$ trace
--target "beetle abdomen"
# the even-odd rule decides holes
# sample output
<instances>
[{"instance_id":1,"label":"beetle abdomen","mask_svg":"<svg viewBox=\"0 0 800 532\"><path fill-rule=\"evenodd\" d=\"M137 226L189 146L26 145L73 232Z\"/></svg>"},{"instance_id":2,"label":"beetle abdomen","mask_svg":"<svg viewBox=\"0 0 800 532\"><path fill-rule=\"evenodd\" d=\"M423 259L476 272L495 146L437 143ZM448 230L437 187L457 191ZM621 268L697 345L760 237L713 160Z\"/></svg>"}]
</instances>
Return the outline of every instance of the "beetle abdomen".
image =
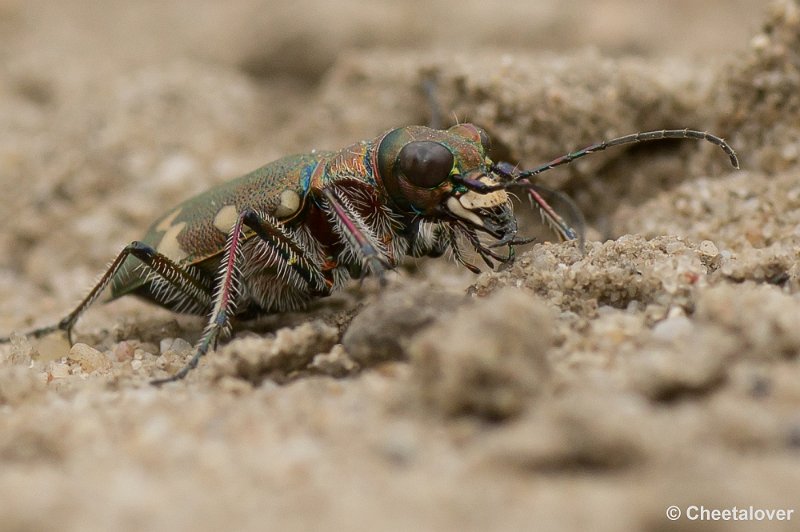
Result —
<instances>
[{"instance_id":1,"label":"beetle abdomen","mask_svg":"<svg viewBox=\"0 0 800 532\"><path fill-rule=\"evenodd\" d=\"M218 258L223 253L228 234L242 211L249 208L275 217L280 220L289 219L302 209L307 195L312 174L319 164L323 164L330 154L326 151L312 154L296 155L282 158L236 179L226 182L183 202L157 219L147 231L142 241L181 266L191 266L213 276L218 264ZM112 299L131 293L143 296L158 303L153 297L148 297L147 280L136 270L139 265L137 259L131 257L112 280Z\"/></svg>"}]
</instances>

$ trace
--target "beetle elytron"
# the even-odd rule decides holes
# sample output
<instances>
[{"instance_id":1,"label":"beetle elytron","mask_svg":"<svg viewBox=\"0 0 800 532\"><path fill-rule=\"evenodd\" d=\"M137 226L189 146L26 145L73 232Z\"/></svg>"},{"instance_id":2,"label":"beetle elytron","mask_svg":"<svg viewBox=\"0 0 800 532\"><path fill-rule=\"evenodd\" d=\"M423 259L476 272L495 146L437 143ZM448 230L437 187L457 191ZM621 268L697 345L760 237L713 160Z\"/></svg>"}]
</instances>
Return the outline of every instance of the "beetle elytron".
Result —
<instances>
[{"instance_id":1,"label":"beetle elytron","mask_svg":"<svg viewBox=\"0 0 800 532\"><path fill-rule=\"evenodd\" d=\"M456 261L475 272L479 269L466 261L461 247L468 244L492 267L492 260L513 261L514 246L531 241L520 237L507 191L514 190L527 194L561 238L583 240L581 225L574 229L555 212L543 197L552 192L530 181L533 176L597 151L623 144L667 138L702 139L713 143L724 149L734 167L739 168L733 149L720 137L689 129L638 133L594 144L530 170L517 171L509 163L494 163L489 157L489 138L481 128L465 123L441 130L420 126L402 127L335 152L321 152L285 157L183 202L157 219L142 239L125 247L79 305L57 324L29 332L35 338L60 330L69 335L79 316L110 286L112 300L130 293L175 311L209 316L208 324L190 361L178 373L155 384L182 379L230 328L231 317L246 318L293 308L340 288L348 279L370 273L378 275L397 266L404 256L439 256L448 251ZM509 250L504 256L493 250L504 245Z\"/></svg>"}]
</instances>

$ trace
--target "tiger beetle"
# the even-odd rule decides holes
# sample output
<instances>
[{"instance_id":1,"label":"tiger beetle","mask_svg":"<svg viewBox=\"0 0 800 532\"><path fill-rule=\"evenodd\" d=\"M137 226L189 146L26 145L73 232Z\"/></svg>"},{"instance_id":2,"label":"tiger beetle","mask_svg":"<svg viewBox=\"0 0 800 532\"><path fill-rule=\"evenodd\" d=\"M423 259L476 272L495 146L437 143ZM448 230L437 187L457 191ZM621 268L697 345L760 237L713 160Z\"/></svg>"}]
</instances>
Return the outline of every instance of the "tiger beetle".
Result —
<instances>
[{"instance_id":1,"label":"tiger beetle","mask_svg":"<svg viewBox=\"0 0 800 532\"><path fill-rule=\"evenodd\" d=\"M69 341L76 321L108 287L111 300L131 294L176 312L208 316L208 322L191 358L175 375L152 381L155 385L182 379L220 339L230 334L231 318L246 319L300 307L314 298L326 296L342 287L349 278L358 278L368 273L381 277L407 257L438 257L449 251L456 262L476 273L480 270L465 259L464 246L474 249L489 267L514 260L514 247L533 240L518 236L518 226L508 192L526 195L561 239L584 241L581 212L567 197L533 182L535 176L595 152L619 145L670 138L706 140L722 148L735 168L739 167L736 153L723 139L705 132L688 129L641 132L599 142L529 170L517 170L512 164L490 160L490 139L484 130L466 122L444 129L415 126L401 127L333 152L321 151L285 157L187 200L158 217L141 240L127 244L77 307L59 322L27 333L36 338L61 331ZM567 223L545 198L559 198L575 222ZM495 249L506 246L507 250L503 255Z\"/></svg>"}]
</instances>

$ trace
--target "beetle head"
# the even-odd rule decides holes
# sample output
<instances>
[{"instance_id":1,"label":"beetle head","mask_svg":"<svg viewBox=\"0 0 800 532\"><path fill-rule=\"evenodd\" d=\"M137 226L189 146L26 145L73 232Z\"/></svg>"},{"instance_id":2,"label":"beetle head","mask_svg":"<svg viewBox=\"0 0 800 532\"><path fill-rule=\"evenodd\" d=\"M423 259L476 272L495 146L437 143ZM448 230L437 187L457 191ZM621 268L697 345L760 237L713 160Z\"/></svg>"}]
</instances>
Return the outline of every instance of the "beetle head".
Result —
<instances>
[{"instance_id":1,"label":"beetle head","mask_svg":"<svg viewBox=\"0 0 800 532\"><path fill-rule=\"evenodd\" d=\"M498 176L492 171L493 164L488 155L490 147L488 134L473 124L458 124L446 130L436 130L421 126L411 126L392 130L384 136L379 144L377 162L381 182L394 206L405 213L431 218L457 222L473 230L481 230L504 242L512 241L517 231L517 225L507 192L502 189L480 191L464 186L464 181L481 183L491 188L499 184Z\"/></svg>"}]
</instances>

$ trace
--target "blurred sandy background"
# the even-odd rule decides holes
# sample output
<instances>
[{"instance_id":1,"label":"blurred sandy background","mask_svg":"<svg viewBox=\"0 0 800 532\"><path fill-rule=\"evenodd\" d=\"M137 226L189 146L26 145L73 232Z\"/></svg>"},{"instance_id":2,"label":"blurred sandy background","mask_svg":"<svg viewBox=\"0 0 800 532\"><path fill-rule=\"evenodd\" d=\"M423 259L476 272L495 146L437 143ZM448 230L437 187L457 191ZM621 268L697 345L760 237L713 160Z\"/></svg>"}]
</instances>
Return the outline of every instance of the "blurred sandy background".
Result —
<instances>
[{"instance_id":1,"label":"blurred sandy background","mask_svg":"<svg viewBox=\"0 0 800 532\"><path fill-rule=\"evenodd\" d=\"M433 75L447 115L487 127L500 158L530 166L602 138L648 129L689 126L725 135L740 153L744 169L735 173L715 146L691 142L638 146L594 156L546 176L546 183L570 193L587 213L590 240L584 257L570 243L533 245L510 270L473 275L441 260L409 264L382 291L369 281L301 312L268 318L241 330L183 383L154 389L146 381L181 367L204 322L124 299L90 311L75 330L76 347L56 360L43 360L22 336L0 352L0 530L782 530L794 530L799 516L789 523L669 522L667 506L793 508L800 479L800 370L798 234L800 191L797 169L800 114L800 11L795 1L516 1L297 2L0 1L0 334L52 323L68 311L120 247L138 237L156 216L182 199L288 153L333 148L430 118L420 81ZM537 219L522 214L533 233Z\"/></svg>"}]
</instances>

